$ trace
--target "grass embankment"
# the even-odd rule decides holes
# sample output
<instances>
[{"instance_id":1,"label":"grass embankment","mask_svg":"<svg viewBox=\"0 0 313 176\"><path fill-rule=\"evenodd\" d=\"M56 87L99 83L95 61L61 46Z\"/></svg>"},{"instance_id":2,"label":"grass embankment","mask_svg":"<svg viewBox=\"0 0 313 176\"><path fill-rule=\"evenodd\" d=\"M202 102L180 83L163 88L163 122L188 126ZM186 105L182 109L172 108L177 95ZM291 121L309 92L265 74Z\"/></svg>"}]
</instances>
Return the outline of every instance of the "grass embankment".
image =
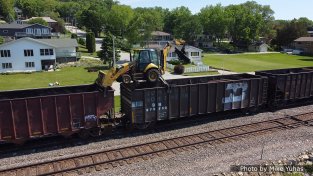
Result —
<instances>
[{"instance_id":1,"label":"grass embankment","mask_svg":"<svg viewBox=\"0 0 313 176\"><path fill-rule=\"evenodd\" d=\"M97 57L98 57L97 52L91 53L88 52L87 48L83 45L79 45L78 50L79 53L80 51L81 55L82 56Z\"/></svg>"},{"instance_id":2,"label":"grass embankment","mask_svg":"<svg viewBox=\"0 0 313 176\"><path fill-rule=\"evenodd\" d=\"M313 57L305 56L290 55L278 53L272 54L230 54L226 55L210 54L205 54L203 59L203 63L207 65L212 66L216 68L223 68L231 71L238 72L248 72L262 70L288 68L298 67L313 66Z\"/></svg>"},{"instance_id":3,"label":"grass embankment","mask_svg":"<svg viewBox=\"0 0 313 176\"><path fill-rule=\"evenodd\" d=\"M182 75L187 76L199 76L212 75L216 75L220 74L216 71L211 71L209 72L201 72L189 73L185 73Z\"/></svg>"},{"instance_id":4,"label":"grass embankment","mask_svg":"<svg viewBox=\"0 0 313 176\"><path fill-rule=\"evenodd\" d=\"M21 89L40 88L44 88L49 87L49 83L59 82L61 86L78 85L85 84L90 84L94 82L98 74L97 70L107 69L107 65L103 65L101 61L86 59L82 59L74 64L62 64L58 67L61 67L60 71L46 72L22 73L14 73L6 75L0 75L0 90L14 90ZM94 72L88 72L91 68Z\"/></svg>"}]
</instances>

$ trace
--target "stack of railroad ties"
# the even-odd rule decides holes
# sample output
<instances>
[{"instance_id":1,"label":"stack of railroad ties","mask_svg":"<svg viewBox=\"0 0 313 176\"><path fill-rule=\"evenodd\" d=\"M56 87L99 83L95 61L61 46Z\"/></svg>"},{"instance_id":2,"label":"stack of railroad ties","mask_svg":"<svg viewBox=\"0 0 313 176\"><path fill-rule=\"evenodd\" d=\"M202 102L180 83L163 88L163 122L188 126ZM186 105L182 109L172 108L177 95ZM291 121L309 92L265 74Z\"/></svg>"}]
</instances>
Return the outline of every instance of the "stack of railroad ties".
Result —
<instances>
[{"instance_id":1,"label":"stack of railroad ties","mask_svg":"<svg viewBox=\"0 0 313 176\"><path fill-rule=\"evenodd\" d=\"M311 100L313 97L313 67L307 67L305 68L298 68L263 71L257 71L256 75L242 74L201 77L167 80L170 87L148 87L145 83L135 84L121 84L121 113L125 115L117 121L123 121L119 125L130 125L137 128L145 128L154 123L160 121L202 115L219 112L236 110L251 111L257 111L263 108L274 108ZM55 135L60 135L69 136L77 133L84 137L100 135L116 126L116 120L114 106L114 90L110 87L105 89L95 84L90 85L85 85L25 90L21 90L0 92L0 142L7 142L20 143L33 138Z\"/></svg>"}]
</instances>

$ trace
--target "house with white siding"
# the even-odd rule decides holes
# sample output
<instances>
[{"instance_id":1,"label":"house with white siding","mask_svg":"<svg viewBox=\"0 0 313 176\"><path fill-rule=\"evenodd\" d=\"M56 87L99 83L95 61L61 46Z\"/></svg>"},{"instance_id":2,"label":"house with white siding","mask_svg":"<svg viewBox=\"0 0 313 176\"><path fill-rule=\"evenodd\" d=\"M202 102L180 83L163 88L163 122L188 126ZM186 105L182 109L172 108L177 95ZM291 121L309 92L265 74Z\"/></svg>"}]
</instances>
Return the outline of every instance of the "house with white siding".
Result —
<instances>
[{"instance_id":1,"label":"house with white siding","mask_svg":"<svg viewBox=\"0 0 313 176\"><path fill-rule=\"evenodd\" d=\"M0 45L0 73L11 72L20 72L39 71L47 69L52 66L56 63L60 63L77 60L77 55L76 48L78 45L76 39L42 39L24 38L23 38L9 42Z\"/></svg>"},{"instance_id":2,"label":"house with white siding","mask_svg":"<svg viewBox=\"0 0 313 176\"><path fill-rule=\"evenodd\" d=\"M187 54L185 54L191 61L192 62L199 62L201 61L202 53L203 50L200 49L193 46L187 45L185 45L185 53ZM175 52L175 47L180 50L182 50L183 46L181 46L173 45L171 48L169 54L168 52L168 56L167 60L169 61L173 60L177 60L178 58L177 54Z\"/></svg>"}]
</instances>

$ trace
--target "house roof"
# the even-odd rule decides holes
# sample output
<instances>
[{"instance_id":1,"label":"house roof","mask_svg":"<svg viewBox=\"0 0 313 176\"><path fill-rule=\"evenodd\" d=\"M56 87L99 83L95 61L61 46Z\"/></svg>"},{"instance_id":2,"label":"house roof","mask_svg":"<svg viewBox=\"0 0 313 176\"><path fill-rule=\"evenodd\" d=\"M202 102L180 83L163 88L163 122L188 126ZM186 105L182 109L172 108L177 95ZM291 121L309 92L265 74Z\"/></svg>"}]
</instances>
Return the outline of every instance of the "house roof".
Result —
<instances>
[{"instance_id":1,"label":"house roof","mask_svg":"<svg viewBox=\"0 0 313 176\"><path fill-rule=\"evenodd\" d=\"M23 40L27 40L29 41L38 43L49 46L56 48L76 47L78 46L77 40L75 39L35 39L27 37L23 38L22 38L5 43L1 45L0 44L0 49L3 46L11 45L15 43Z\"/></svg>"},{"instance_id":2,"label":"house roof","mask_svg":"<svg viewBox=\"0 0 313 176\"><path fill-rule=\"evenodd\" d=\"M252 46L260 46L264 45L265 46L269 46L265 43L261 42L256 42L249 45Z\"/></svg>"},{"instance_id":3,"label":"house roof","mask_svg":"<svg viewBox=\"0 0 313 176\"><path fill-rule=\"evenodd\" d=\"M170 36L171 34L165 32L159 31L153 31L151 34L154 36Z\"/></svg>"},{"instance_id":4,"label":"house roof","mask_svg":"<svg viewBox=\"0 0 313 176\"><path fill-rule=\"evenodd\" d=\"M201 52L204 51L196 47L188 45L185 45L185 51L196 51ZM171 51L173 52L175 49L175 47L180 50L183 48L183 45L172 45Z\"/></svg>"},{"instance_id":5,"label":"house roof","mask_svg":"<svg viewBox=\"0 0 313 176\"><path fill-rule=\"evenodd\" d=\"M301 37L299 38L293 41L298 42L313 42L313 37Z\"/></svg>"},{"instance_id":6,"label":"house roof","mask_svg":"<svg viewBox=\"0 0 313 176\"><path fill-rule=\"evenodd\" d=\"M51 28L50 27L42 25L37 23L33 24L19 24L15 22L8 24L0 24L0 29L21 29L35 25L39 25L47 28Z\"/></svg>"},{"instance_id":7,"label":"house roof","mask_svg":"<svg viewBox=\"0 0 313 176\"><path fill-rule=\"evenodd\" d=\"M46 43L53 46L57 48L73 47L78 47L78 44L76 39L36 39L41 42Z\"/></svg>"},{"instance_id":8,"label":"house roof","mask_svg":"<svg viewBox=\"0 0 313 176\"><path fill-rule=\"evenodd\" d=\"M3 29L20 29L28 27L32 25L33 24L21 24L15 23L12 23L8 24L0 24L0 28Z\"/></svg>"},{"instance_id":9,"label":"house roof","mask_svg":"<svg viewBox=\"0 0 313 176\"><path fill-rule=\"evenodd\" d=\"M34 17L30 18L22 21L28 22L27 21L38 18L41 18L45 21L49 23L54 23L58 22L54 20L49 17Z\"/></svg>"}]
</instances>

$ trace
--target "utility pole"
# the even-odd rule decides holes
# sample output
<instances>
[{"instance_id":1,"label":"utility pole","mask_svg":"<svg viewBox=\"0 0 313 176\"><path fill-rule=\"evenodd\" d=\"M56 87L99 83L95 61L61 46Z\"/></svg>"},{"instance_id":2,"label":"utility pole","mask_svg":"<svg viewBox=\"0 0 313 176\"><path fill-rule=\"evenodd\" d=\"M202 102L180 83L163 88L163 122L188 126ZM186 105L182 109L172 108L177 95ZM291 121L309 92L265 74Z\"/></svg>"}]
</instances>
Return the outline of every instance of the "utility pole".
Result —
<instances>
[{"instance_id":1,"label":"utility pole","mask_svg":"<svg viewBox=\"0 0 313 176\"><path fill-rule=\"evenodd\" d=\"M113 66L115 69L116 65L116 63L115 56L116 58L115 53L115 38L114 40L115 37L112 33L113 47Z\"/></svg>"}]
</instances>

